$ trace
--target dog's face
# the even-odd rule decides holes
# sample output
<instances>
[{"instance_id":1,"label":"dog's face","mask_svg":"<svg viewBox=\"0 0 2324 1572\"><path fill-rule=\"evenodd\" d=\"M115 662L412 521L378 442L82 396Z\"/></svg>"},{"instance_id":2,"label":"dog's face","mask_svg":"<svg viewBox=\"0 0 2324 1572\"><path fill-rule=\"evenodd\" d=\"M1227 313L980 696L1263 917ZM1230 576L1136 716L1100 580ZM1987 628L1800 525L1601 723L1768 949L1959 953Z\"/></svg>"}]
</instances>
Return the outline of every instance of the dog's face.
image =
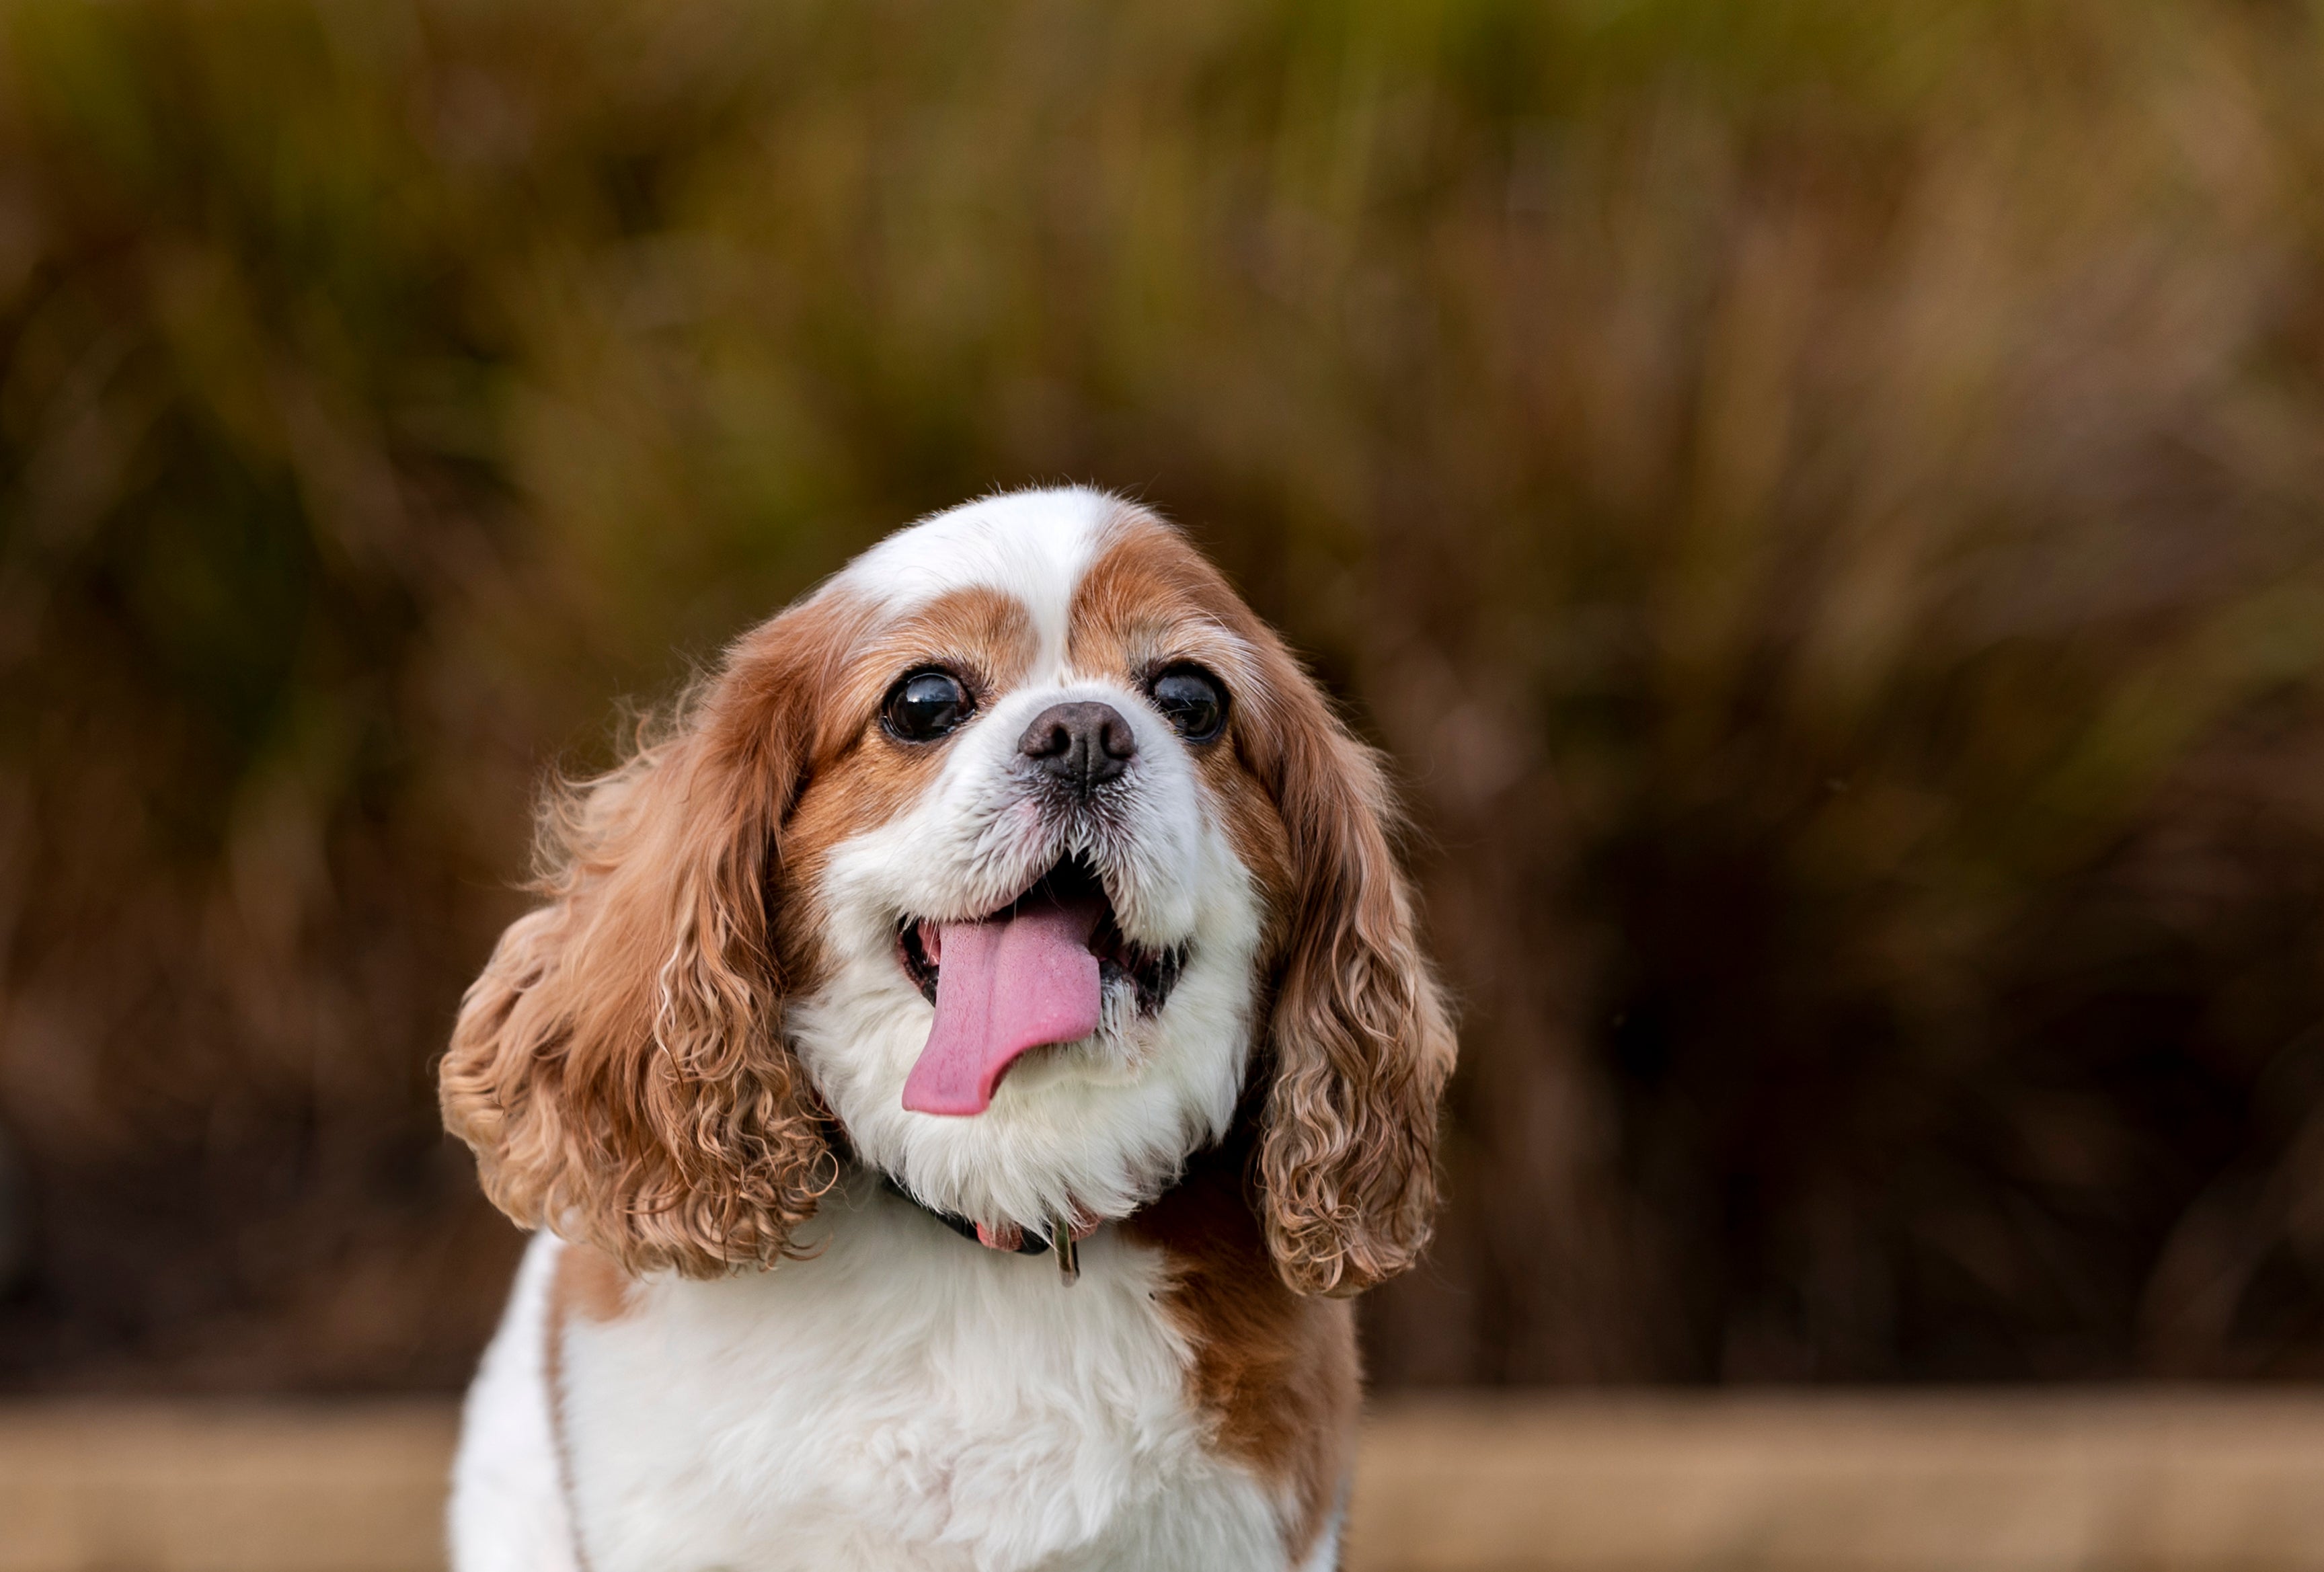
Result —
<instances>
[{"instance_id":1,"label":"dog's face","mask_svg":"<svg viewBox=\"0 0 2324 1572\"><path fill-rule=\"evenodd\" d=\"M1175 535L1085 492L1003 498L958 510L893 538L853 566L827 593L867 604L880 630L851 659L843 749L800 795L780 901L788 948L815 957L812 979L788 1013L789 1035L856 1151L933 1204L994 1225L1045 1232L1053 1218L1116 1218L1152 1196L1192 1148L1224 1134L1242 1085L1262 984L1259 960L1270 913L1261 879L1284 865L1283 826L1235 749L1237 698L1266 704L1254 658L1217 584Z\"/></svg>"},{"instance_id":2,"label":"dog's face","mask_svg":"<svg viewBox=\"0 0 2324 1572\"><path fill-rule=\"evenodd\" d=\"M442 1078L447 1122L476 1149L488 1191L518 1218L588 1237L634 1266L702 1273L776 1258L838 1171L835 1145L930 1202L1002 1231L1097 1222L1132 1211L1240 1116L1258 1122L1260 1200L1278 1270L1298 1289L1350 1292L1407 1265L1427 1234L1434 1108L1452 1050L1383 830L1379 774L1279 643L1175 530L1099 492L1074 490L1008 495L953 510L889 538L808 599L743 639L672 737L570 796L550 820L549 905L514 924L467 1000Z\"/></svg>"}]
</instances>

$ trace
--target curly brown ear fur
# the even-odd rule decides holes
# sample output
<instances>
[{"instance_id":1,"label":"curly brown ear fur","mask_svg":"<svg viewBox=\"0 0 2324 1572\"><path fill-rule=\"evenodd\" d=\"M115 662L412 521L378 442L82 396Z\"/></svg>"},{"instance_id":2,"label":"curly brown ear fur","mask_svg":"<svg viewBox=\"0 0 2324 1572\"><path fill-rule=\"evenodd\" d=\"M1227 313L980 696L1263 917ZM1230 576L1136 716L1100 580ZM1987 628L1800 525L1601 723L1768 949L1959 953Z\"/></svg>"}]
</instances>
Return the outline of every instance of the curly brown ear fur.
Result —
<instances>
[{"instance_id":1,"label":"curly brown ear fur","mask_svg":"<svg viewBox=\"0 0 2324 1572\"><path fill-rule=\"evenodd\" d=\"M836 1174L819 1107L779 1032L782 982L768 908L780 824L801 784L844 610L818 602L792 610L742 639L675 733L613 773L561 794L544 814L541 889L550 902L512 924L465 1000L438 1081L445 1124L475 1150L485 1193L514 1219L596 1245L633 1273L665 1268L702 1277L779 1259Z\"/></svg>"},{"instance_id":2,"label":"curly brown ear fur","mask_svg":"<svg viewBox=\"0 0 2324 1572\"><path fill-rule=\"evenodd\" d=\"M1377 758L1333 718L1315 687L1284 651L1264 652L1274 712L1252 762L1274 797L1286 830L1291 889L1279 979L1268 1029L1272 1064L1259 1162L1265 1231L1280 1275L1296 1291L1339 1296L1358 1292L1411 1266L1428 1240L1437 1198L1434 1161L1439 1099L1454 1059L1453 1034L1415 931L1411 896L1388 840L1391 804Z\"/></svg>"}]
</instances>

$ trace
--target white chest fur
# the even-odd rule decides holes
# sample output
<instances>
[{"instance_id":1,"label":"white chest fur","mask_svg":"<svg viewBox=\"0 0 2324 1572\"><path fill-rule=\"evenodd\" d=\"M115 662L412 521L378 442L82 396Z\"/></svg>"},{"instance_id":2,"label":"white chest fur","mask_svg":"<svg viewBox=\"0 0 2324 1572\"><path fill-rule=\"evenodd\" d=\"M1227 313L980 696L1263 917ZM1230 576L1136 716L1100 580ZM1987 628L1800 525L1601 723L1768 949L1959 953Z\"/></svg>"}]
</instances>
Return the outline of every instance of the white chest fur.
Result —
<instances>
[{"instance_id":1,"label":"white chest fur","mask_svg":"<svg viewBox=\"0 0 2324 1572\"><path fill-rule=\"evenodd\" d=\"M563 1494L574 1504L588 1572L767 1572L792 1568L1283 1568L1285 1502L1209 1447L1185 1394L1189 1352L1164 1313L1162 1256L1105 1228L1082 1245L1082 1281L1065 1285L1050 1257L1017 1257L978 1248L894 1197L861 1186L833 1202L804 1243L823 1242L815 1258L717 1282L659 1280L633 1287L618 1317L564 1316L554 1376L565 1450ZM568 1547L533 1544L567 1513L538 1495L558 1481L557 1459L512 1457L549 1443L548 1284L558 1244L536 1242L507 1320L472 1394L452 1509L456 1565L464 1572L540 1572L571 1565Z\"/></svg>"}]
</instances>

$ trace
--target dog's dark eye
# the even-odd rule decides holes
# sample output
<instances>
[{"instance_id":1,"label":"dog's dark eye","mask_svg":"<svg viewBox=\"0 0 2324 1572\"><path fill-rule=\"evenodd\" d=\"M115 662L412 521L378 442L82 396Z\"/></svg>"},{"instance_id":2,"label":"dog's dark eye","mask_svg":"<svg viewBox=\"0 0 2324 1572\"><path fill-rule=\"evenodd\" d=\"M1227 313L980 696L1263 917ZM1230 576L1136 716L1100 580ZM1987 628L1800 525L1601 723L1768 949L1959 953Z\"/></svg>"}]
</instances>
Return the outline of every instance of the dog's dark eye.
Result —
<instances>
[{"instance_id":1,"label":"dog's dark eye","mask_svg":"<svg viewBox=\"0 0 2324 1572\"><path fill-rule=\"evenodd\" d=\"M883 719L891 735L907 741L931 741L950 733L968 719L973 709L973 700L963 684L947 671L926 669L907 675L890 692L883 709Z\"/></svg>"},{"instance_id":2,"label":"dog's dark eye","mask_svg":"<svg viewBox=\"0 0 2324 1572\"><path fill-rule=\"evenodd\" d=\"M1224 724L1228 698L1222 685L1210 672L1195 666L1177 666L1167 669L1150 682L1148 691L1156 705L1183 738L1197 743L1216 738Z\"/></svg>"}]
</instances>

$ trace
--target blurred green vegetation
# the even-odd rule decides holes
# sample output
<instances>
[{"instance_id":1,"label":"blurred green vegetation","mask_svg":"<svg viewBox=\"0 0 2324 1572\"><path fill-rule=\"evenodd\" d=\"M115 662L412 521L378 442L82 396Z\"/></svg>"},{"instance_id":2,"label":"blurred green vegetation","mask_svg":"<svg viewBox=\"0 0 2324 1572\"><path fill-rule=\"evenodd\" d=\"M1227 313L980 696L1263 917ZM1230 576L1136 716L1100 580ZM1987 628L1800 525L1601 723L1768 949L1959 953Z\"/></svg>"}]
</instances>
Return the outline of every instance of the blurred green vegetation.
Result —
<instances>
[{"instance_id":1,"label":"blurred green vegetation","mask_svg":"<svg viewBox=\"0 0 2324 1572\"><path fill-rule=\"evenodd\" d=\"M1431 1266L1369 1302L1372 1367L1386 1382L2319 1374L2324 1357L2324 15L2304 0L1436 0L946 6L910 0L10 0L0 23L0 1117L27 1225L0 1311L0 1374L15 1384L394 1385L458 1381L493 1315L511 1244L436 1131L427 1075L459 990L516 905L531 786L551 763L606 757L615 696L662 694L724 639L900 521L996 486L1069 476L1133 492L1186 522L1396 755L1419 822L1434 939L1466 1010L1445 1231Z\"/></svg>"}]
</instances>

